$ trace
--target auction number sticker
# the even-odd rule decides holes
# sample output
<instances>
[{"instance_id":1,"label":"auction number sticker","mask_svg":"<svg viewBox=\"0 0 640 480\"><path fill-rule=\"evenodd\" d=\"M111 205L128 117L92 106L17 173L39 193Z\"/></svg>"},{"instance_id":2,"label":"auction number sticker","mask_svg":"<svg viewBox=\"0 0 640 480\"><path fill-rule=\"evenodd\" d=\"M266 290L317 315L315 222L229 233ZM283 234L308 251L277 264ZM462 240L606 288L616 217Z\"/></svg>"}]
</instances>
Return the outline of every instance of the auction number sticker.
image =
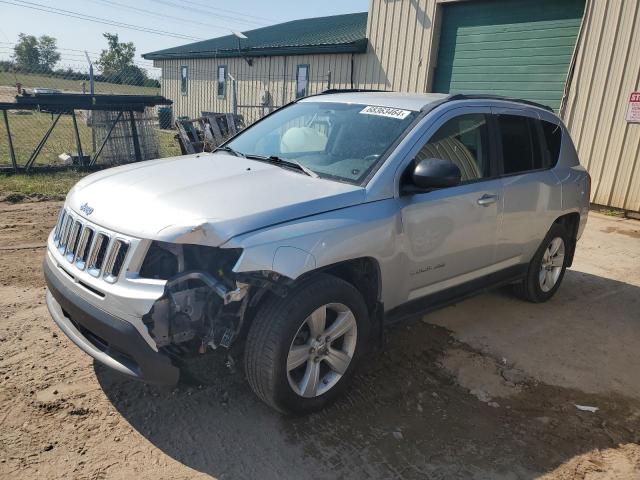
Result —
<instances>
[{"instance_id":1,"label":"auction number sticker","mask_svg":"<svg viewBox=\"0 0 640 480\"><path fill-rule=\"evenodd\" d=\"M364 114L382 116L392 118L401 119L405 119L412 111L394 108L390 107L376 106L367 106L358 113Z\"/></svg>"}]
</instances>

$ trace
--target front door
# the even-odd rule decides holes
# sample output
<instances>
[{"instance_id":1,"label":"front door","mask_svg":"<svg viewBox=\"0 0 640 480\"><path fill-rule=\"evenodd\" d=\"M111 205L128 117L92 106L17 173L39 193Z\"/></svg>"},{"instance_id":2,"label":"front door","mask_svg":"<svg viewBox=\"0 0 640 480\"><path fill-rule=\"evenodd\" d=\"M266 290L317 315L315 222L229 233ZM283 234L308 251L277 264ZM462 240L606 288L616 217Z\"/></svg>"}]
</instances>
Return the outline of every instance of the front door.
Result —
<instances>
[{"instance_id":1,"label":"front door","mask_svg":"<svg viewBox=\"0 0 640 480\"><path fill-rule=\"evenodd\" d=\"M501 183L497 176L494 151L489 125L489 109L476 108L472 114L467 108L464 114L456 114L455 110L441 118L439 128L417 151L415 159L437 158L449 160L457 164L462 174L462 183L458 186L440 189L424 193L405 194L400 196L402 222L407 260L406 274L407 300L412 300L483 276L500 268L495 263L495 248L497 239L498 221L501 214Z\"/></svg>"}]
</instances>

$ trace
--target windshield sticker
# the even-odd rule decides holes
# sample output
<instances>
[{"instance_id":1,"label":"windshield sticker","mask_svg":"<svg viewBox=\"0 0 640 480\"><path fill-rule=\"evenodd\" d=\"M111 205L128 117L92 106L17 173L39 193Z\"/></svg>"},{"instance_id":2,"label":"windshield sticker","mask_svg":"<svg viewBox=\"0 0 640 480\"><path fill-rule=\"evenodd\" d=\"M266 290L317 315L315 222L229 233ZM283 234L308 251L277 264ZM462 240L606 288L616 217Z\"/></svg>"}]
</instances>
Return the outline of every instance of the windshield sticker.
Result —
<instances>
[{"instance_id":1,"label":"windshield sticker","mask_svg":"<svg viewBox=\"0 0 640 480\"><path fill-rule=\"evenodd\" d=\"M388 107L376 106L367 106L358 113L363 114L382 116L399 119L405 119L412 111Z\"/></svg>"}]
</instances>

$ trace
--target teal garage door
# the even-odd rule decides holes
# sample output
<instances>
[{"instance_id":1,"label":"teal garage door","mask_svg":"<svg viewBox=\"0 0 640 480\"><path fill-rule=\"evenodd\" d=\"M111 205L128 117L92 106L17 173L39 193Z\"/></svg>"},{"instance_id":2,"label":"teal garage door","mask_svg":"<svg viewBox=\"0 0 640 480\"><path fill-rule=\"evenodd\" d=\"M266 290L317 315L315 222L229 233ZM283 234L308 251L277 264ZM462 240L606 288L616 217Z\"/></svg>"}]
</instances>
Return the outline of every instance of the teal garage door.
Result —
<instances>
[{"instance_id":1,"label":"teal garage door","mask_svg":"<svg viewBox=\"0 0 640 480\"><path fill-rule=\"evenodd\" d=\"M434 80L434 91L444 93L484 93L529 99L549 106L558 111L585 5L585 0L470 0L441 5L443 9L438 58Z\"/></svg>"}]
</instances>

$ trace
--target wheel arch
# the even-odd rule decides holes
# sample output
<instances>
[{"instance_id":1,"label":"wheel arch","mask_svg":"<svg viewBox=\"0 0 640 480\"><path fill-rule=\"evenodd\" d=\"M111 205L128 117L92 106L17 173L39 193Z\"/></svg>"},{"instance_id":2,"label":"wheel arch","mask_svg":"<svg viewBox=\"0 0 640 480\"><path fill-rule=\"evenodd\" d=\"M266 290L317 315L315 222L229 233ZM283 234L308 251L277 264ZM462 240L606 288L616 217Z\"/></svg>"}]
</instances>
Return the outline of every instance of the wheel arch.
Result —
<instances>
[{"instance_id":1,"label":"wheel arch","mask_svg":"<svg viewBox=\"0 0 640 480\"><path fill-rule=\"evenodd\" d=\"M361 294L367 307L372 325L372 335L381 341L382 329L383 306L381 302L382 284L382 277L379 263L374 257L359 257L320 267L306 272L294 280L282 278L283 295L292 287L319 273L329 274L341 279L354 286ZM256 296L255 300L250 300L243 327L243 337L248 330L261 306L272 297L279 294L272 291L259 290L253 294Z\"/></svg>"},{"instance_id":2,"label":"wheel arch","mask_svg":"<svg viewBox=\"0 0 640 480\"><path fill-rule=\"evenodd\" d=\"M380 266L377 260L372 257L362 257L339 262L322 267L308 274L320 271L335 276L344 280L352 285L361 293L370 312L374 310L381 297L382 287L382 280Z\"/></svg>"},{"instance_id":3,"label":"wheel arch","mask_svg":"<svg viewBox=\"0 0 640 480\"><path fill-rule=\"evenodd\" d=\"M577 212L572 212L561 215L552 224L560 224L566 229L569 234L570 241L567 267L571 267L573 260L577 241L580 222L580 214Z\"/></svg>"}]
</instances>

